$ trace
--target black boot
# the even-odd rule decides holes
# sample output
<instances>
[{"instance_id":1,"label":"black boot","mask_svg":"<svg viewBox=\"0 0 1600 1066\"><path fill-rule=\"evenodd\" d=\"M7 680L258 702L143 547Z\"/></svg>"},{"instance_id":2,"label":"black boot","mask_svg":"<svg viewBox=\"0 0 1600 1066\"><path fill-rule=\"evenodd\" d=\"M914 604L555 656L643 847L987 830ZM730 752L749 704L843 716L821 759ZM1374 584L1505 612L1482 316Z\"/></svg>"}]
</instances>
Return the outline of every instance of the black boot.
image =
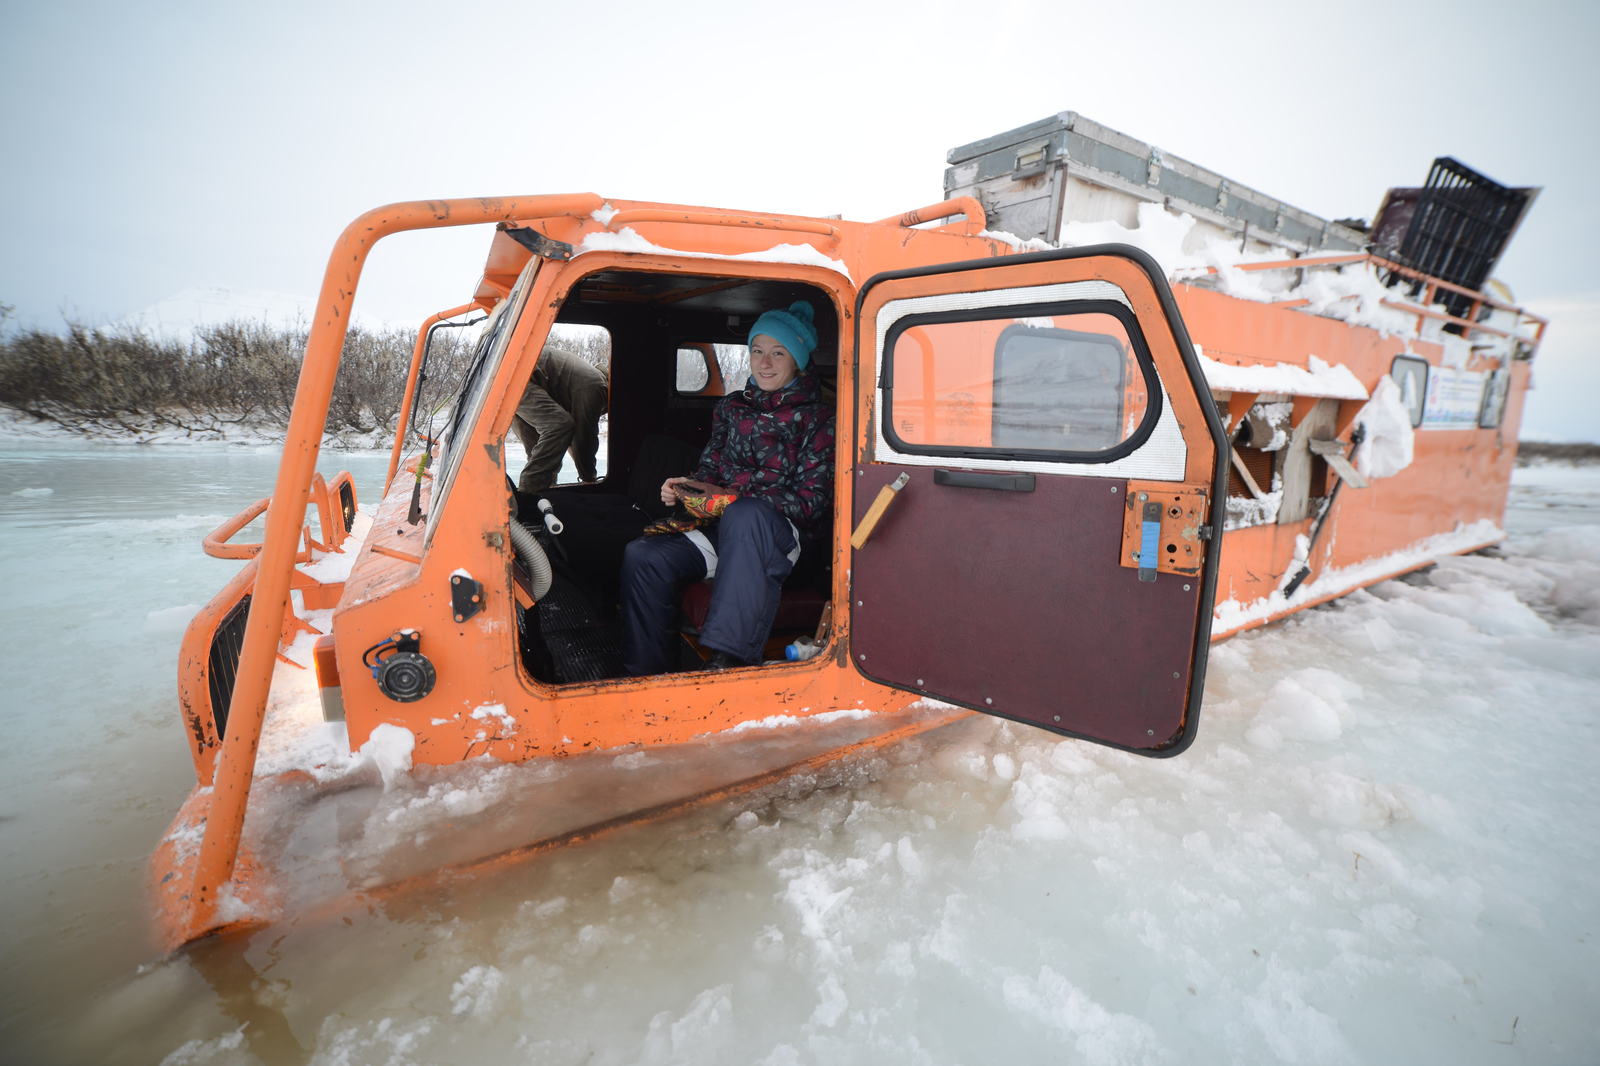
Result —
<instances>
[{"instance_id":1,"label":"black boot","mask_svg":"<svg viewBox=\"0 0 1600 1066\"><path fill-rule=\"evenodd\" d=\"M719 671L745 667L751 665L723 651L716 651L709 661L704 665L707 670Z\"/></svg>"}]
</instances>

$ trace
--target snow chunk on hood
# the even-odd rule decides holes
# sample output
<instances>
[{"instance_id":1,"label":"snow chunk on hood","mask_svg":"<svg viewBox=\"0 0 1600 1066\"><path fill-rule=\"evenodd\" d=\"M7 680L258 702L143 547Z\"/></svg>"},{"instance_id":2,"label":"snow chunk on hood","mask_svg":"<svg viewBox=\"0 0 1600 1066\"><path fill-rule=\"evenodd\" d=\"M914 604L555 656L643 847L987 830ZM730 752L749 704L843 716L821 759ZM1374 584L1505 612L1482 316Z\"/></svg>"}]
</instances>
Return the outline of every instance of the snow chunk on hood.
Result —
<instances>
[{"instance_id":1,"label":"snow chunk on hood","mask_svg":"<svg viewBox=\"0 0 1600 1066\"><path fill-rule=\"evenodd\" d=\"M1306 368L1284 363L1244 365L1223 363L1206 356L1197 347L1197 355L1209 386L1215 390L1232 392L1275 393L1341 399L1368 399L1368 392L1357 377L1345 365L1328 363L1314 355L1309 356Z\"/></svg>"},{"instance_id":2,"label":"snow chunk on hood","mask_svg":"<svg viewBox=\"0 0 1600 1066\"><path fill-rule=\"evenodd\" d=\"M382 779L385 792L389 792L402 775L409 774L412 767L412 755L416 743L414 734L408 729L384 722L373 730L368 740L359 750L356 765L372 765L377 769Z\"/></svg>"}]
</instances>

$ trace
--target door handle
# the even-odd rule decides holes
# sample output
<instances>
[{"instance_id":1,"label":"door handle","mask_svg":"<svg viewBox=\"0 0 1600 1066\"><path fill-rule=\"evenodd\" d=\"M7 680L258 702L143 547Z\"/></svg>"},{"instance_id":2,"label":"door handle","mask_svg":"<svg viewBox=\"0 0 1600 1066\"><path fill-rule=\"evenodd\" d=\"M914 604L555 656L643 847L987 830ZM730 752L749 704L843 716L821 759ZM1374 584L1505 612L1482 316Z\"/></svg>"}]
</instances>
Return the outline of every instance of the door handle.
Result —
<instances>
[{"instance_id":1,"label":"door handle","mask_svg":"<svg viewBox=\"0 0 1600 1066\"><path fill-rule=\"evenodd\" d=\"M933 476L934 484L957 487L1019 492L1032 492L1035 488L1035 475L1028 473L988 473L935 469Z\"/></svg>"},{"instance_id":2,"label":"door handle","mask_svg":"<svg viewBox=\"0 0 1600 1066\"><path fill-rule=\"evenodd\" d=\"M880 521L899 492L908 484L910 477L909 472L902 472L892 482L881 489L851 537L852 548L860 550L871 536Z\"/></svg>"}]
</instances>

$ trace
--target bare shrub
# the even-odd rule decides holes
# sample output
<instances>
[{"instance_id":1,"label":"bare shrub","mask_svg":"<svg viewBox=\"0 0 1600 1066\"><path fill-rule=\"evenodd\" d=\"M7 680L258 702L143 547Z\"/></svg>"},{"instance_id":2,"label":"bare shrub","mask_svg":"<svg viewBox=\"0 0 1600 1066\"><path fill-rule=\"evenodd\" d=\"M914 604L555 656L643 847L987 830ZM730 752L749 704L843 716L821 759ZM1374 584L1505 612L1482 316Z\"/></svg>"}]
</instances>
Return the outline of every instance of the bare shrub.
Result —
<instances>
[{"instance_id":1,"label":"bare shrub","mask_svg":"<svg viewBox=\"0 0 1600 1066\"><path fill-rule=\"evenodd\" d=\"M413 337L397 329L374 333L353 325L347 334L329 410L328 427L330 431L352 430L361 433L392 426L399 411L407 369L413 346Z\"/></svg>"},{"instance_id":2,"label":"bare shrub","mask_svg":"<svg viewBox=\"0 0 1600 1066\"><path fill-rule=\"evenodd\" d=\"M187 405L214 411L227 410L246 420L259 414L273 421L286 421L292 405L307 334L304 329L275 327L261 322L235 321L201 328L197 334L190 361L198 379Z\"/></svg>"},{"instance_id":3,"label":"bare shrub","mask_svg":"<svg viewBox=\"0 0 1600 1066\"><path fill-rule=\"evenodd\" d=\"M608 331L600 327L564 324L557 324L551 327L548 345L576 355L592 365L604 371L609 371L611 353L610 336Z\"/></svg>"},{"instance_id":4,"label":"bare shrub","mask_svg":"<svg viewBox=\"0 0 1600 1066\"><path fill-rule=\"evenodd\" d=\"M81 429L122 424L129 418L151 419L187 429L209 428L219 421L259 421L282 426L292 410L308 330L240 320L200 328L191 341L155 337L136 330L98 330L68 321L62 334L30 329L0 339L0 402L32 415ZM375 331L351 327L329 409L327 431L367 433L391 427L397 417L415 336L402 329ZM435 342L436 355L444 365L458 360L465 346L447 337Z\"/></svg>"},{"instance_id":5,"label":"bare shrub","mask_svg":"<svg viewBox=\"0 0 1600 1066\"><path fill-rule=\"evenodd\" d=\"M1600 463L1600 443L1547 442L1523 441L1519 444L1517 460L1518 465L1528 465L1541 462L1573 464L1587 464Z\"/></svg>"},{"instance_id":6,"label":"bare shrub","mask_svg":"<svg viewBox=\"0 0 1600 1066\"><path fill-rule=\"evenodd\" d=\"M104 332L68 322L65 336L30 328L0 342L0 402L40 417L60 421L62 415L91 420L116 421L128 416L156 414L190 391L186 348L181 342L156 339L134 331Z\"/></svg>"}]
</instances>

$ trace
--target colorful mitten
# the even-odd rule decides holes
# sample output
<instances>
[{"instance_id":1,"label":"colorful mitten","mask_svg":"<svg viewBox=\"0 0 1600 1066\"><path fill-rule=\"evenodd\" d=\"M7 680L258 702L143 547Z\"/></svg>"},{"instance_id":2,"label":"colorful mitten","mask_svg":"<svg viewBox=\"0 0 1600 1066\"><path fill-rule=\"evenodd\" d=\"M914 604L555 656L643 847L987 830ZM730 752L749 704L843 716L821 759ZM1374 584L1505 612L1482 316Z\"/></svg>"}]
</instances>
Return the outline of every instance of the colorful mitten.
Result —
<instances>
[{"instance_id":1,"label":"colorful mitten","mask_svg":"<svg viewBox=\"0 0 1600 1066\"><path fill-rule=\"evenodd\" d=\"M709 495L686 495L680 497L680 501L686 510L694 517L709 521L719 518L737 496L731 493L720 493Z\"/></svg>"}]
</instances>

